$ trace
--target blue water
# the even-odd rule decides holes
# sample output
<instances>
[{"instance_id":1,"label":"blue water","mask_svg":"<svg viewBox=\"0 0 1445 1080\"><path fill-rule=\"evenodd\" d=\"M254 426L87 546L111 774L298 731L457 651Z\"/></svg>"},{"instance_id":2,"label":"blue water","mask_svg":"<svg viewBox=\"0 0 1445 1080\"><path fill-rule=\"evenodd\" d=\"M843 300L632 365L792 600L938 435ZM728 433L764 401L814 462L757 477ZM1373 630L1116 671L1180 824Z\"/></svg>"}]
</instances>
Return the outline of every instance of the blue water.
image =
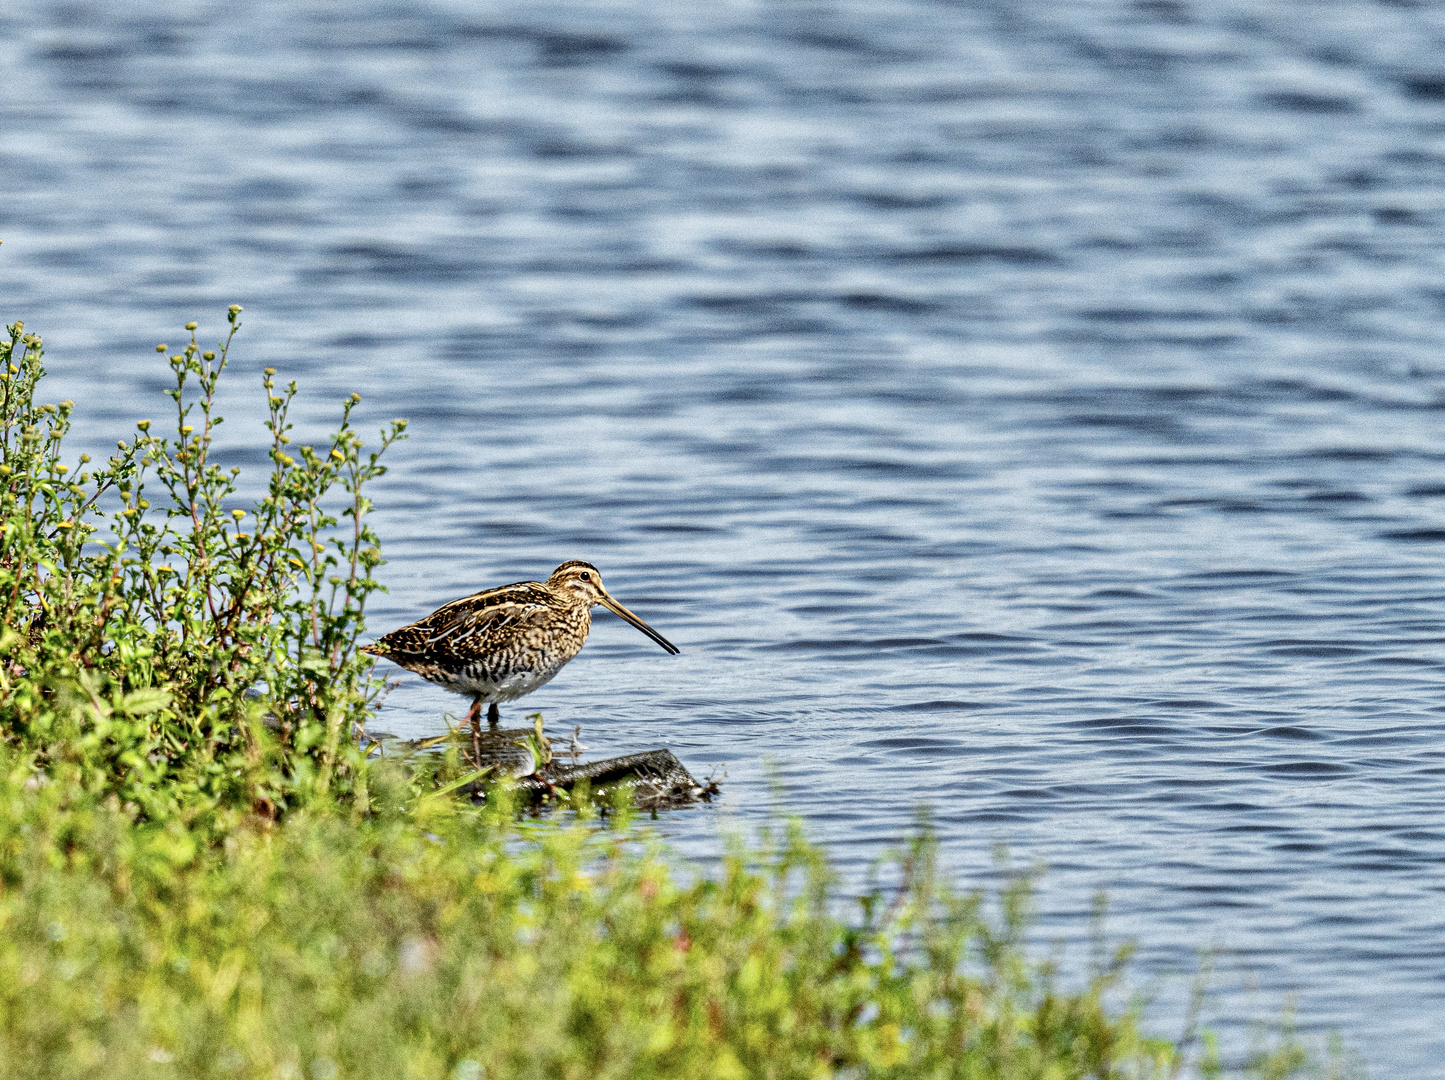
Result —
<instances>
[{"instance_id":1,"label":"blue water","mask_svg":"<svg viewBox=\"0 0 1445 1080\"><path fill-rule=\"evenodd\" d=\"M1112 931L1140 942L1139 978L1158 987L1160 1021L1177 1013L1198 946L1219 950L1210 1018L1234 1045L1292 994L1306 1031L1339 1030L1379 1077L1433 1077L1445 1052L1445 824L1445 349L1445 7L1431 3L1097 2L639 3L49 4L19 0L0 9L0 308L47 337L54 398L75 397L81 438L101 449L165 405L155 347L195 317L214 338L227 302L247 307L226 414L236 447L258 430L261 366L301 380L312 432L356 389L369 427L402 415L413 424L375 495L389 562L372 625L384 631L476 588L543 575L567 557L597 562L614 593L684 648L676 659L604 614L583 657L509 715L540 707L556 730L579 724L594 756L667 744L697 773L725 772L723 809L680 813L658 823L684 852L706 858L721 828L766 816L770 764L851 881L931 804L948 862L963 884L986 880L995 843L1050 868L1040 898L1044 936L1078 939L1094 889L1109 891ZM461 701L408 676L382 714L389 731L430 734Z\"/></svg>"}]
</instances>

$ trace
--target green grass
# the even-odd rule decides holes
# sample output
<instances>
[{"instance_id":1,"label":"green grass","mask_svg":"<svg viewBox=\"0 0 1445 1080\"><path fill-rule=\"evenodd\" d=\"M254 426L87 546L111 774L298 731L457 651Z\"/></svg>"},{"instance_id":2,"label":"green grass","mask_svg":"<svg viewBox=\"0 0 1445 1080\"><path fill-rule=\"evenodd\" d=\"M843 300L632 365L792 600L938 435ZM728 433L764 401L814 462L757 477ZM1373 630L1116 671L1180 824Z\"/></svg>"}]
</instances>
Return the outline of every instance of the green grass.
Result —
<instances>
[{"instance_id":1,"label":"green grass","mask_svg":"<svg viewBox=\"0 0 1445 1080\"><path fill-rule=\"evenodd\" d=\"M209 463L214 393L240 315L231 308L228 338L211 351L192 340L171 356L176 436L163 438L146 422L93 472L64 459L71 403L38 404L42 343L17 323L0 346L0 1077L538 1080L869 1077L1061 1080L1223 1075L1207 1037L1182 1048L1142 1030L1139 1003L1123 983L1127 950L1116 952L1079 985L1066 986L1026 946L1031 883L1020 879L990 899L951 888L925 831L896 861L900 886L849 902L796 824L729 845L720 870L702 875L679 865L621 808L599 822L587 797L541 821L515 814L505 790L475 808L445 790L460 775L455 753L417 768L364 756L346 733L368 717L379 684L355 649L381 557L361 486L382 472L377 457L405 426L394 422L365 457L346 400L339 429L323 447L291 447L285 415L296 387L278 394L267 368L267 495L243 507L236 478ZM1240 1067L1249 1076L1341 1075L1338 1058L1319 1064L1287 1036Z\"/></svg>"},{"instance_id":2,"label":"green grass","mask_svg":"<svg viewBox=\"0 0 1445 1080\"><path fill-rule=\"evenodd\" d=\"M406 777L377 777L369 815L301 810L279 822L242 814L202 835L179 819L149 823L63 776L37 787L31 771L12 759L0 786L0 1076L419 1078L939 1077L978 1078L1168 1077L1180 1061L1170 1043L1146 1037L1120 987L1123 953L1075 990L1064 990L1022 944L1030 889L1022 880L1002 894L991 919L981 896L955 894L938 878L931 843L922 837L902 859L902 887L871 896L846 917L822 856L794 827L751 847L735 843L720 872L682 880L663 851L620 814L603 825L580 814L523 822L504 804L477 809L414 794ZM1295 1076L1307 1062L1299 1048L1287 1045L1253 1063L1251 1076Z\"/></svg>"}]
</instances>

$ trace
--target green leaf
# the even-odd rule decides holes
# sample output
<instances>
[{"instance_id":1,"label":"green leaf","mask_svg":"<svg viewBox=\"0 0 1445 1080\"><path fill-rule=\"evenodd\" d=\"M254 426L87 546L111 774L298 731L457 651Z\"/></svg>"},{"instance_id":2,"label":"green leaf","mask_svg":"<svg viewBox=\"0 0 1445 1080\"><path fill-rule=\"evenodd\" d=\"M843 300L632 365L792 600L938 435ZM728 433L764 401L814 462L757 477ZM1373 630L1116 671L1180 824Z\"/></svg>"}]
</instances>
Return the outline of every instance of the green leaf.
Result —
<instances>
[{"instance_id":1,"label":"green leaf","mask_svg":"<svg viewBox=\"0 0 1445 1080\"><path fill-rule=\"evenodd\" d=\"M428 797L438 798L446 795L464 786L480 779L495 769L495 765L489 765L483 768L474 771L454 780L430 793Z\"/></svg>"},{"instance_id":2,"label":"green leaf","mask_svg":"<svg viewBox=\"0 0 1445 1080\"><path fill-rule=\"evenodd\" d=\"M133 691L126 695L116 707L116 711L130 716L141 716L156 712L168 706L173 699L170 691L158 688L144 688Z\"/></svg>"}]
</instances>

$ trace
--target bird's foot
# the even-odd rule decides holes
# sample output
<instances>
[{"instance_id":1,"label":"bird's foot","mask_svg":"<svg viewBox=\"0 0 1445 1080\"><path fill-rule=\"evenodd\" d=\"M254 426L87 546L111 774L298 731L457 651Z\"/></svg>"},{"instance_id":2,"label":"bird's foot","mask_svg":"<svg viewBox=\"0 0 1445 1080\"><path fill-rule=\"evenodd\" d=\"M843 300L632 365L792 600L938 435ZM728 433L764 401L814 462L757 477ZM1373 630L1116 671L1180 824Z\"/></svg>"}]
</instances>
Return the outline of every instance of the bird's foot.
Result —
<instances>
[{"instance_id":1,"label":"bird's foot","mask_svg":"<svg viewBox=\"0 0 1445 1080\"><path fill-rule=\"evenodd\" d=\"M468 719L471 730L472 744L474 761L477 768L482 768L482 762L480 748L480 734L481 700L477 699L473 704L468 714Z\"/></svg>"}]
</instances>

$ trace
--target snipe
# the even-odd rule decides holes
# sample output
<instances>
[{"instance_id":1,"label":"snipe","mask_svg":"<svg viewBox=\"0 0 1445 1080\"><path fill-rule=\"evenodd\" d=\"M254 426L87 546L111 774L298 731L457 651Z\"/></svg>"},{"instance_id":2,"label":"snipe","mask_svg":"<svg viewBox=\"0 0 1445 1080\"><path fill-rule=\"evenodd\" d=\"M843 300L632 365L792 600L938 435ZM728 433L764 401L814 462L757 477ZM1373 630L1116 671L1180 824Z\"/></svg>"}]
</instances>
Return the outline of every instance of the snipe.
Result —
<instances>
[{"instance_id":1,"label":"snipe","mask_svg":"<svg viewBox=\"0 0 1445 1080\"><path fill-rule=\"evenodd\" d=\"M489 704L488 721L493 728L499 723L498 702L514 700L546 684L581 650L590 629L592 606L600 604L646 634L671 654L680 650L608 594L595 565L577 560L561 563L545 582L525 581L481 592L450 602L424 618L387 634L361 650L387 659L447 689L473 698L468 718L474 732L479 730L482 704Z\"/></svg>"}]
</instances>

